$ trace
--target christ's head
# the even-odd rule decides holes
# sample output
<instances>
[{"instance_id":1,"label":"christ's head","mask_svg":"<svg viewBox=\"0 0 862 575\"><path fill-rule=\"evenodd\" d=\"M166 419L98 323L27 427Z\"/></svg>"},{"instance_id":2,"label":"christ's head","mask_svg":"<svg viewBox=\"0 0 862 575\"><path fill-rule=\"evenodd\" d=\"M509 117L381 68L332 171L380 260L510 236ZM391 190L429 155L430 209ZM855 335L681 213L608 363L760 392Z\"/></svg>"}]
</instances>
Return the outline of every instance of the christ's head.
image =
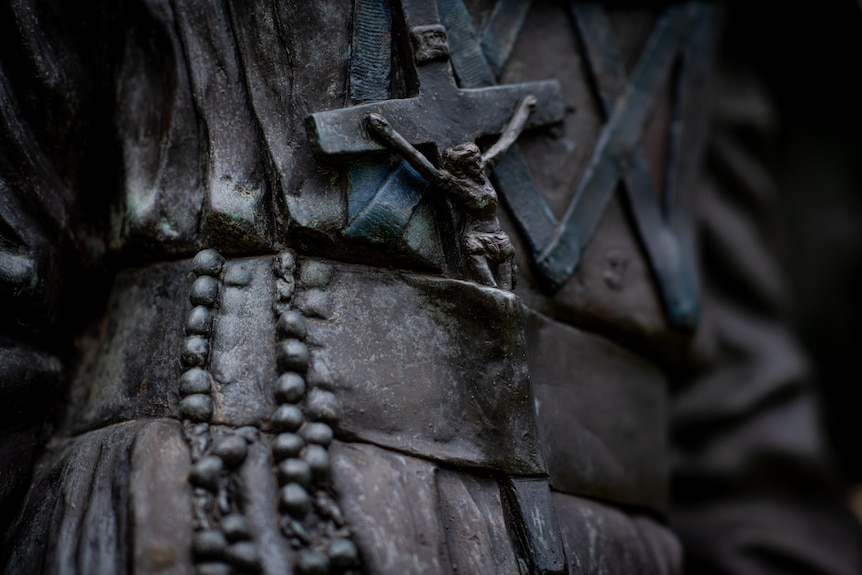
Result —
<instances>
[{"instance_id":1,"label":"christ's head","mask_svg":"<svg viewBox=\"0 0 862 575\"><path fill-rule=\"evenodd\" d=\"M442 162L442 168L456 176L467 176L477 179L484 177L484 166L481 153L478 147L473 143L464 143L448 149L443 153Z\"/></svg>"}]
</instances>

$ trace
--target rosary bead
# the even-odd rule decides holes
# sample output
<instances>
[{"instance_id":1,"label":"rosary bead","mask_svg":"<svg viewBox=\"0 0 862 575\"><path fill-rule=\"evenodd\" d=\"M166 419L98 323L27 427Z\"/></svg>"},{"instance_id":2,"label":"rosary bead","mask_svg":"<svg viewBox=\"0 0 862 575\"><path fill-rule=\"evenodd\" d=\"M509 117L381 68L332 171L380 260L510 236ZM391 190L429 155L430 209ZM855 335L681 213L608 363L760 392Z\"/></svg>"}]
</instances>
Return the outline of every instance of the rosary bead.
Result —
<instances>
[{"instance_id":1,"label":"rosary bead","mask_svg":"<svg viewBox=\"0 0 862 575\"><path fill-rule=\"evenodd\" d=\"M295 339L288 339L279 342L277 349L277 363L278 367L281 372L294 371L306 371L309 361L309 351L305 343Z\"/></svg>"},{"instance_id":2,"label":"rosary bead","mask_svg":"<svg viewBox=\"0 0 862 575\"><path fill-rule=\"evenodd\" d=\"M303 551L299 557L297 566L300 575L327 575L329 572L329 559L323 554L311 551Z\"/></svg>"},{"instance_id":3,"label":"rosary bead","mask_svg":"<svg viewBox=\"0 0 862 575\"><path fill-rule=\"evenodd\" d=\"M248 447L245 439L236 435L224 437L217 440L213 446L212 453L222 459L227 467L236 467L244 461L247 455Z\"/></svg>"},{"instance_id":4,"label":"rosary bead","mask_svg":"<svg viewBox=\"0 0 862 575\"><path fill-rule=\"evenodd\" d=\"M257 571L260 566L260 558L256 546L247 540L230 545L226 550L225 557L230 564L240 571L249 572Z\"/></svg>"},{"instance_id":5,"label":"rosary bead","mask_svg":"<svg viewBox=\"0 0 862 575\"><path fill-rule=\"evenodd\" d=\"M305 318L298 312L291 310L287 310L280 314L276 327L278 336L285 338L289 338L304 339L307 334L307 328Z\"/></svg>"},{"instance_id":6,"label":"rosary bead","mask_svg":"<svg viewBox=\"0 0 862 575\"><path fill-rule=\"evenodd\" d=\"M275 399L281 403L297 403L303 396L306 389L305 381L302 376L294 372L287 372L280 376L276 383L275 390Z\"/></svg>"},{"instance_id":7,"label":"rosary bead","mask_svg":"<svg viewBox=\"0 0 862 575\"><path fill-rule=\"evenodd\" d=\"M181 359L184 366L188 367L203 366L206 362L209 352L209 344L207 340L198 336L192 336L186 338L183 345L183 349L181 355Z\"/></svg>"},{"instance_id":8,"label":"rosary bead","mask_svg":"<svg viewBox=\"0 0 862 575\"><path fill-rule=\"evenodd\" d=\"M212 331L213 319L213 315L210 309L204 306L200 305L193 308L189 314L186 323L185 329L187 335L209 336Z\"/></svg>"},{"instance_id":9,"label":"rosary bead","mask_svg":"<svg viewBox=\"0 0 862 575\"><path fill-rule=\"evenodd\" d=\"M308 445L302 453L302 458L308 465L314 478L319 481L324 479L328 476L330 468L330 460L328 451L323 447L319 445Z\"/></svg>"},{"instance_id":10,"label":"rosary bead","mask_svg":"<svg viewBox=\"0 0 862 575\"><path fill-rule=\"evenodd\" d=\"M273 444L272 449L274 455L277 460L281 460L290 457L296 457L305 445L303 439L298 435L291 433L281 433L276 438Z\"/></svg>"},{"instance_id":11,"label":"rosary bead","mask_svg":"<svg viewBox=\"0 0 862 575\"><path fill-rule=\"evenodd\" d=\"M317 422L313 422L305 425L301 430L301 435L308 443L320 445L325 447L329 445L333 438L333 432L330 426L324 423Z\"/></svg>"},{"instance_id":12,"label":"rosary bead","mask_svg":"<svg viewBox=\"0 0 862 575\"><path fill-rule=\"evenodd\" d=\"M225 537L223 533L215 528L197 532L193 536L192 549L195 556L202 559L217 559L221 558L227 545Z\"/></svg>"},{"instance_id":13,"label":"rosary bead","mask_svg":"<svg viewBox=\"0 0 862 575\"><path fill-rule=\"evenodd\" d=\"M224 259L216 250L210 249L204 249L196 254L192 262L192 268L194 273L199 276L211 276L216 277L221 273L224 263Z\"/></svg>"},{"instance_id":14,"label":"rosary bead","mask_svg":"<svg viewBox=\"0 0 862 575\"><path fill-rule=\"evenodd\" d=\"M194 281L190 290L190 300L193 305L199 305L211 307L216 303L218 294L218 282L211 277L205 276L201 276Z\"/></svg>"},{"instance_id":15,"label":"rosary bead","mask_svg":"<svg viewBox=\"0 0 862 575\"><path fill-rule=\"evenodd\" d=\"M332 566L338 569L347 569L354 566L358 560L358 551L353 542L347 539L338 539L330 544L327 550Z\"/></svg>"},{"instance_id":16,"label":"rosary bead","mask_svg":"<svg viewBox=\"0 0 862 575\"><path fill-rule=\"evenodd\" d=\"M224 468L222 460L214 456L207 456L198 461L192 468L190 475L190 481L194 484L212 491L216 490L218 486L218 479Z\"/></svg>"},{"instance_id":17,"label":"rosary bead","mask_svg":"<svg viewBox=\"0 0 862 575\"><path fill-rule=\"evenodd\" d=\"M296 406L286 404L278 407L272 417L272 424L275 429L279 431L296 431L302 425L304 418L302 411Z\"/></svg>"},{"instance_id":18,"label":"rosary bead","mask_svg":"<svg viewBox=\"0 0 862 575\"><path fill-rule=\"evenodd\" d=\"M179 409L181 417L195 422L204 422L210 419L212 415L212 400L208 395L200 394L193 394L182 399L179 404Z\"/></svg>"},{"instance_id":19,"label":"rosary bead","mask_svg":"<svg viewBox=\"0 0 862 575\"><path fill-rule=\"evenodd\" d=\"M296 483L306 488L310 487L312 476L312 470L308 463L301 459L287 458L278 465L278 481L282 484Z\"/></svg>"},{"instance_id":20,"label":"rosary bead","mask_svg":"<svg viewBox=\"0 0 862 575\"><path fill-rule=\"evenodd\" d=\"M187 396L195 394L207 394L211 391L209 374L199 367L194 367L184 372L180 379L180 386L179 391L182 396Z\"/></svg>"},{"instance_id":21,"label":"rosary bead","mask_svg":"<svg viewBox=\"0 0 862 575\"><path fill-rule=\"evenodd\" d=\"M228 540L233 542L248 539L249 535L249 528L247 520L242 514L236 513L224 516L221 521L221 528Z\"/></svg>"},{"instance_id":22,"label":"rosary bead","mask_svg":"<svg viewBox=\"0 0 862 575\"><path fill-rule=\"evenodd\" d=\"M280 503L282 508L295 518L303 518L307 513L311 503L310 497L307 491L301 485L294 483L283 486L280 492Z\"/></svg>"}]
</instances>

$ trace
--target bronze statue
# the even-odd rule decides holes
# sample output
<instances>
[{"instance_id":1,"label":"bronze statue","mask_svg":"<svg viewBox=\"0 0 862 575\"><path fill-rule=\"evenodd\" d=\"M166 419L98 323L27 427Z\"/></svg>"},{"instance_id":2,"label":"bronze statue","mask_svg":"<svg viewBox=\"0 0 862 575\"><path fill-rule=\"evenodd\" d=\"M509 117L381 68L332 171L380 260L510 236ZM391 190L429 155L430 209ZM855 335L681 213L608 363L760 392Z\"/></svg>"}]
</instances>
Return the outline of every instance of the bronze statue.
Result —
<instances>
[{"instance_id":1,"label":"bronze statue","mask_svg":"<svg viewBox=\"0 0 862 575\"><path fill-rule=\"evenodd\" d=\"M593 574L768 573L790 566L836 575L858 571L858 529L836 496L801 352L773 304L772 257L748 213L757 186L734 189L709 159L735 143L711 94L719 7L699 2L670 3L653 9L634 4L505 0L278 0L132 0L74 5L56 0L24 0L0 3L0 485L3 573L317 574Z\"/></svg>"}]
</instances>

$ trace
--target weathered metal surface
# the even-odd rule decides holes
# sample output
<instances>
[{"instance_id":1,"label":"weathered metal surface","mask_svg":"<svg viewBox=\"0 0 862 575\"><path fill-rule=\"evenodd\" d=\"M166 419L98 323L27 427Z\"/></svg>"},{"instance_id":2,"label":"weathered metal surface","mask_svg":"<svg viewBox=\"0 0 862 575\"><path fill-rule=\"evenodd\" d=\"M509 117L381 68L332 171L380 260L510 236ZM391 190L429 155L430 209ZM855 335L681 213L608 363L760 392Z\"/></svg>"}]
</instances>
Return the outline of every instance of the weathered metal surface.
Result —
<instances>
[{"instance_id":1,"label":"weathered metal surface","mask_svg":"<svg viewBox=\"0 0 862 575\"><path fill-rule=\"evenodd\" d=\"M532 249L535 253L550 240L557 222L536 188L528 169L516 146L499 163L493 175L493 181L508 205L518 207L510 210L523 229L528 229L532 232L526 235ZM440 0L442 19L451 31L452 42L457 46L453 56L453 65L461 86L476 88L495 85L495 77L491 70L471 23L469 14L462 0Z\"/></svg>"},{"instance_id":2,"label":"weathered metal surface","mask_svg":"<svg viewBox=\"0 0 862 575\"><path fill-rule=\"evenodd\" d=\"M568 573L565 552L555 509L552 500L547 477L525 477L511 476L502 480L503 497L508 502L510 527L515 533L521 546L522 560L529 565L529 572L538 575L564 575Z\"/></svg>"},{"instance_id":3,"label":"weathered metal surface","mask_svg":"<svg viewBox=\"0 0 862 575\"><path fill-rule=\"evenodd\" d=\"M64 440L42 462L49 473L37 475L25 505L30 506L29 520L17 526L11 550L4 558L6 573L37 573L50 565L61 565L77 573L130 572L130 563L140 570L159 571L173 575L189 574L193 569L191 553L192 492L187 481L189 470L189 450L182 438L179 422L154 419L108 426ZM34 554L27 543L40 540L44 546L44 553Z\"/></svg>"},{"instance_id":4,"label":"weathered metal surface","mask_svg":"<svg viewBox=\"0 0 862 575\"><path fill-rule=\"evenodd\" d=\"M671 464L667 419L670 409L667 377L654 365L626 349L598 336L549 319L528 311L527 320L528 359L534 390L538 426L553 488L560 492L588 496L610 502L664 513L668 505L668 475ZM626 414L622 418L608 414Z\"/></svg>"},{"instance_id":5,"label":"weathered metal surface","mask_svg":"<svg viewBox=\"0 0 862 575\"><path fill-rule=\"evenodd\" d=\"M402 162L388 173L379 185L365 185L354 183L351 187L351 194L366 190L373 194L351 217L344 232L348 238L361 238L377 243L394 242L402 237L428 185L427 181L406 163ZM351 167L350 177L355 181L359 178L358 173L370 173L367 166ZM371 166L370 174L378 173L376 166ZM388 170L388 163L382 167Z\"/></svg>"},{"instance_id":6,"label":"weathered metal surface","mask_svg":"<svg viewBox=\"0 0 862 575\"><path fill-rule=\"evenodd\" d=\"M309 117L308 128L311 140L319 153L326 156L353 155L363 153L384 151L385 147L370 136L364 126L364 120L370 113L377 113L391 119L395 127L414 145L434 144L441 150L466 141L474 141L483 136L499 134L519 99L526 94L533 94L538 98L537 112L527 124L528 128L554 123L562 119L563 111L556 81L537 82L518 86L500 86L478 89L460 89L455 86L448 62L433 61L420 68L420 94L415 98L392 100L313 114ZM440 121L450 117L461 118L458 122Z\"/></svg>"},{"instance_id":7,"label":"weathered metal surface","mask_svg":"<svg viewBox=\"0 0 862 575\"><path fill-rule=\"evenodd\" d=\"M192 307L188 295L194 277L191 273L191 262L186 260L178 263L133 269L117 275L106 308L106 319L96 336L101 345L79 366L78 377L71 386L67 401L76 407L64 413L64 428L74 434L111 423L147 416L154 417L164 416L176 410L179 399L175 387L181 372L177 354L183 340L186 312ZM149 345L141 346L140 341L149 341ZM161 313L152 313L157 308Z\"/></svg>"},{"instance_id":8,"label":"weathered metal surface","mask_svg":"<svg viewBox=\"0 0 862 575\"><path fill-rule=\"evenodd\" d=\"M383 575L397 575L414 572L441 575L468 573L480 575L515 575L521 572L509 536L498 483L493 477L472 474L440 466L428 461L365 444L336 442L333 446L334 485L345 497L345 516L348 521L364 524L365 528L357 532L357 541L368 572Z\"/></svg>"},{"instance_id":9,"label":"weathered metal surface","mask_svg":"<svg viewBox=\"0 0 862 575\"><path fill-rule=\"evenodd\" d=\"M266 175L265 156L252 115L246 90L223 90L222 85L241 85L245 83L242 66L235 49L227 6L189 0L175 5L178 26L184 37L184 47L196 64L188 70L196 108L201 111L199 118L203 123L203 131L208 137L206 172L208 194L204 202L204 211L210 215L204 223L213 245L231 252L267 249L275 222L269 206L271 192ZM235 181L234 174L243 174L244 180ZM236 110L233 114L222 114L223 109Z\"/></svg>"},{"instance_id":10,"label":"weathered metal surface","mask_svg":"<svg viewBox=\"0 0 862 575\"><path fill-rule=\"evenodd\" d=\"M513 257L514 253L509 236L501 229L497 214L498 197L488 178L489 173L520 135L536 104L536 96L526 95L520 99L512 116L496 142L483 154L473 142L464 143L445 150L442 156L442 168L438 169L418 150L390 125L387 119L377 114L371 114L365 119L369 129L376 137L401 156L437 189L446 193L459 208L462 217L461 248L468 277L483 285L511 290L514 283Z\"/></svg>"},{"instance_id":11,"label":"weathered metal surface","mask_svg":"<svg viewBox=\"0 0 862 575\"><path fill-rule=\"evenodd\" d=\"M314 350L307 380L318 387L333 409L336 430L350 437L419 456L461 465L487 467L513 473L542 474L544 467L535 435L524 344L521 331L521 310L512 294L470 283L310 260L300 266L309 276L300 276L295 305L308 319L308 343ZM495 335L494 339L468 337L476 330ZM411 306L392 307L392 301L410 301ZM447 421L460 421L459 426L448 426Z\"/></svg>"},{"instance_id":12,"label":"weathered metal surface","mask_svg":"<svg viewBox=\"0 0 862 575\"><path fill-rule=\"evenodd\" d=\"M716 302L696 344L662 320L662 303L677 326L694 318L688 233L691 189L704 113L708 11L700 4L675 4L665 13L626 3L610 6L510 0L189 1L131 0L122 4L21 0L0 7L0 296L8 313L0 318L0 394L4 401L0 496L5 572L320 573L679 573L679 545L658 517L664 514L668 390L662 368L638 355L662 357L664 371L684 372L683 353L696 352L694 390L680 383L676 443L687 473L677 476L699 502L679 524L705 559L726 551L707 534L718 525L735 547L713 562L736 574L770 562L799 562L827 573L854 572L836 504L826 503L825 464L793 341L763 306L771 265L748 221L752 203L703 202L712 219L700 231L722 257L710 281L736 284ZM525 327L518 295L463 281L469 210L423 192L428 182L439 188L452 147L488 169L526 125L546 127L523 135L493 176L517 223L481 220L501 234L469 255L487 259L495 248L511 264L507 234L521 226L525 274L517 293L534 309ZM723 493L744 493L753 503L776 483L788 494L803 484L807 513L794 500L758 507L726 503ZM479 177L475 186L450 181L451 195L496 204L495 188ZM60 421L23 496L31 461L52 408ZM80 273L79 260L117 278L108 299ZM365 129L372 110L404 136L405 148ZM538 112L520 121L525 94L538 95ZM316 156L303 126L308 115L321 144ZM61 401L49 392L65 379L70 387ZM660 25L636 63L655 19ZM392 149L421 168L393 159ZM573 324L620 340L612 343Z\"/></svg>"},{"instance_id":13,"label":"weathered metal surface","mask_svg":"<svg viewBox=\"0 0 862 575\"><path fill-rule=\"evenodd\" d=\"M392 70L392 12L388 0L357 0L354 5L353 24L349 78L349 99L353 104L389 99Z\"/></svg>"},{"instance_id":14,"label":"weathered metal surface","mask_svg":"<svg viewBox=\"0 0 862 575\"><path fill-rule=\"evenodd\" d=\"M386 148L367 133L363 120L370 114L376 113L388 118L411 145L435 144L439 151L467 141L474 141L482 136L500 134L519 98L527 94L534 94L538 100L536 113L527 124L528 128L560 121L564 117L558 84L554 80L518 85L469 89L457 88L448 59L448 49L431 59L418 59L416 69L419 94L413 98L390 100L343 109L311 114L307 122L310 140L320 154L327 156L351 155L384 150ZM408 29L427 26L440 26L440 21L435 5L417 0L404 0L402 6ZM438 42L444 42L445 28L438 29ZM457 122L443 120L447 118L458 118Z\"/></svg>"},{"instance_id":15,"label":"weathered metal surface","mask_svg":"<svg viewBox=\"0 0 862 575\"><path fill-rule=\"evenodd\" d=\"M0 479L0 529L5 530L24 494L36 456L47 435L52 403L63 377L62 363L58 357L30 345L4 337L0 339L0 406L0 434L8 440L0 444L0 465L3 469Z\"/></svg>"},{"instance_id":16,"label":"weathered metal surface","mask_svg":"<svg viewBox=\"0 0 862 575\"><path fill-rule=\"evenodd\" d=\"M311 141L322 155L334 155L373 151L364 141L371 137L397 152L419 171L420 178L403 164L397 166L372 195L364 188L351 190L351 197L371 196L353 216L345 230L345 235L379 243L394 242L402 236L420 200L424 185L421 176L454 197L465 217L462 245L464 265L470 277L482 284L512 289L512 248L495 217L496 195L485 174L483 183L465 174L456 185L455 167L438 171L432 163L458 145L473 142L482 135L507 132L479 169L483 172L493 168L524 127L532 124L540 105L552 107L544 116L559 121L562 117L558 88L554 81L485 89L463 90L456 87L448 61L450 54L446 27L436 22L436 12L427 8L423 19L421 7L403 2L404 18L409 28L412 52L419 84L419 97L407 100L389 100L335 111L312 114L308 120ZM356 13L366 19L358 28L377 38L385 38L385 30L389 23L372 14ZM352 180L361 180L376 172L374 167L361 164L351 170ZM503 110L508 106L515 111L512 120L504 124L490 110ZM431 162L414 147L425 144L434 145ZM525 116L518 111L529 93L531 113ZM356 68L362 69L368 65L361 49L356 58ZM445 112L460 118L458 123L438 121ZM375 131L369 120L380 124L381 128ZM518 98L518 106L511 101L513 95ZM482 203L481 207L472 206L478 201ZM356 128L361 129L358 142ZM517 129L512 128L517 117ZM465 201L466 196L477 197Z\"/></svg>"},{"instance_id":17,"label":"weathered metal surface","mask_svg":"<svg viewBox=\"0 0 862 575\"><path fill-rule=\"evenodd\" d=\"M681 575L684 571L684 551L673 533L667 526L645 514L634 511L627 512L602 502L591 499L553 492L554 504L560 515L561 528L564 535L570 575L591 575L597 573L612 575L628 575L634 573L659 573L669 575Z\"/></svg>"},{"instance_id":18,"label":"weathered metal surface","mask_svg":"<svg viewBox=\"0 0 862 575\"><path fill-rule=\"evenodd\" d=\"M658 90L669 77L672 64L678 48L684 23L680 9L670 9L658 22L626 89L603 131L586 174L550 243L544 247L538 257L537 264L552 287L559 287L573 272L579 261L581 252L591 236L619 179L621 168L628 163L631 150L639 144L645 122L655 102Z\"/></svg>"},{"instance_id":19,"label":"weathered metal surface","mask_svg":"<svg viewBox=\"0 0 862 575\"><path fill-rule=\"evenodd\" d=\"M348 220L343 232L346 238L384 245L407 252L433 268L444 269L445 259L433 208L426 200L424 209L419 209L427 183L407 164L400 162L393 166L387 158L370 158L350 164L348 174ZM393 15L389 3L376 0L364 0L355 3L350 58L349 92L351 105L389 99L392 86Z\"/></svg>"},{"instance_id":20,"label":"weathered metal surface","mask_svg":"<svg viewBox=\"0 0 862 575\"><path fill-rule=\"evenodd\" d=\"M481 49L495 76L499 77L522 27L533 0L501 0L496 3L482 32Z\"/></svg>"}]
</instances>

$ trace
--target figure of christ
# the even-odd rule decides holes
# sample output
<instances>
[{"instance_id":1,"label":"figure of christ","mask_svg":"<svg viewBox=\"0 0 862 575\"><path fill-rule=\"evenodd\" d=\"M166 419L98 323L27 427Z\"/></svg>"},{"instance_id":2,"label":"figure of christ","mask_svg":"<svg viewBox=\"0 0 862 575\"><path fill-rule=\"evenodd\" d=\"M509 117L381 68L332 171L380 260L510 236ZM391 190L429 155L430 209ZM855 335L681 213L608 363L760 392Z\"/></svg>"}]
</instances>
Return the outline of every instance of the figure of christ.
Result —
<instances>
[{"instance_id":1,"label":"figure of christ","mask_svg":"<svg viewBox=\"0 0 862 575\"><path fill-rule=\"evenodd\" d=\"M448 148L442 155L441 168L437 168L399 133L380 114L369 114L366 119L369 131L388 147L400 155L434 186L449 194L460 206L464 215L461 247L466 258L468 270L473 280L484 285L509 290L513 288L513 264L514 250L507 234L502 230L496 214L498 195L489 180L489 174L520 135L531 113L535 110L537 99L531 94L520 99L511 118L496 143L483 154L475 143L469 142Z\"/></svg>"}]
</instances>

